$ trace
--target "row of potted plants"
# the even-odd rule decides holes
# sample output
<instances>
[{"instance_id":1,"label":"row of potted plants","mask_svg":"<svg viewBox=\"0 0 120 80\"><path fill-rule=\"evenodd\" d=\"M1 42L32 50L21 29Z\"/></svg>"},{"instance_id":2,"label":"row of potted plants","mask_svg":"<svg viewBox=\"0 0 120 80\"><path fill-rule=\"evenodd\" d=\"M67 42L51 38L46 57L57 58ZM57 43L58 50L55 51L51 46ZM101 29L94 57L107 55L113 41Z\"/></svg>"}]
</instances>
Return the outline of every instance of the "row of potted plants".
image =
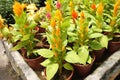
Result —
<instances>
[{"instance_id":1,"label":"row of potted plants","mask_svg":"<svg viewBox=\"0 0 120 80\"><path fill-rule=\"evenodd\" d=\"M13 46L12 50L19 50L21 53L21 55L27 58L26 61L31 61L27 59L32 59L35 57L37 58L36 61L32 61L34 63L30 64L28 63L33 69L37 68L37 70L43 69L45 66L45 75L47 80L52 80L50 79L59 80L70 80L71 76L68 78L66 78L65 74L69 74L71 71L70 75L73 75L75 73L84 78L90 73L90 69L93 65L95 61L99 61L102 57L102 53L103 54L105 50L107 50L107 54L111 54L113 53L120 48L120 43L117 45L113 45L110 43L117 43L111 41L119 41L119 31L120 33L119 24L119 16L120 12L119 10L120 4L120 0L83 0L85 1L79 0L56 0L58 1L52 0L46 0L45 5L46 3L46 6L39 9L33 3L29 4L25 4L21 3L15 1L13 7L14 16L15 23L8 26L4 23L4 18L3 20L1 16L0 18L0 35L1 39L4 36L9 42L13 43L14 47ZM39 63L37 65L33 64L35 63ZM111 49L113 48L114 50Z\"/></svg>"}]
</instances>

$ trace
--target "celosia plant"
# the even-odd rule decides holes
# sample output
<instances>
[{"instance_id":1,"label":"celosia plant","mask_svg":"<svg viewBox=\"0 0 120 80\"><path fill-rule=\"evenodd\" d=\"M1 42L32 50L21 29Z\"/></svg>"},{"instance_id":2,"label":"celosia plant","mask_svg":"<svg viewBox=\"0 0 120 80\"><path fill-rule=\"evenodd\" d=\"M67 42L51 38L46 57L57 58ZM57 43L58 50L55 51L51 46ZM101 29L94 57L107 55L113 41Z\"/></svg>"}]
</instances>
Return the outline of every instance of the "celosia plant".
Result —
<instances>
[{"instance_id":1,"label":"celosia plant","mask_svg":"<svg viewBox=\"0 0 120 80\"><path fill-rule=\"evenodd\" d=\"M26 6L26 4L20 4L20 3L15 1L13 7L14 16L13 16L15 20L15 24L12 25L13 29L13 30L10 31L10 32L12 36L12 42L17 42L17 45L12 48L12 50L18 50L22 48L22 46L25 50L26 48L28 59L30 56L33 52L32 52L35 46L36 46L36 42L37 42L35 38L36 29L35 31L34 28L35 28L37 24L31 16L32 14L33 16L34 11L33 13L34 7L31 12L30 10L31 7L29 5L27 8L29 7L29 11L30 11L28 14L25 10Z\"/></svg>"},{"instance_id":2,"label":"celosia plant","mask_svg":"<svg viewBox=\"0 0 120 80\"><path fill-rule=\"evenodd\" d=\"M50 49L40 49L33 52L37 53L36 52L40 55L46 58L48 58L43 62L40 64L46 67L46 72L47 80L51 80L57 72L58 74L59 72L59 76L61 76L63 68L63 67L68 70L73 70L72 66L69 63L65 62L64 58L67 54L66 55L67 51L66 49L67 41L67 29L69 26L70 22L70 18L68 18L65 16L66 12L64 12L62 7L63 5L61 4L64 4L64 0L63 3L61 0L61 2L58 0L56 3L55 9L52 10L51 6L52 6L49 1L49 0L46 3L46 9L48 21L49 23L47 24L49 24L47 28L46 27L47 32L46 33L48 41L50 45ZM48 15L49 13L49 17Z\"/></svg>"},{"instance_id":3,"label":"celosia plant","mask_svg":"<svg viewBox=\"0 0 120 80\"><path fill-rule=\"evenodd\" d=\"M90 11L86 11L86 9L80 12L80 15L79 17L75 17L72 13L71 15L73 20L73 16L74 18L73 22L71 22L71 26L72 25L68 30L68 43L69 41L68 49L70 50L69 54L65 57L66 61L70 62L71 63L77 63L84 64L84 65L89 63L90 64L92 60L90 54L91 51L95 50L99 50L105 47L107 47L108 41L108 40L107 36L103 35L102 32L102 28L103 22L98 22L102 19L102 15L103 7L101 2L98 7L97 9L96 7L96 13L95 17L91 16L93 17L89 16L92 14L88 13ZM76 14L79 14L79 12L76 11ZM71 59L72 58L74 59Z\"/></svg>"}]
</instances>

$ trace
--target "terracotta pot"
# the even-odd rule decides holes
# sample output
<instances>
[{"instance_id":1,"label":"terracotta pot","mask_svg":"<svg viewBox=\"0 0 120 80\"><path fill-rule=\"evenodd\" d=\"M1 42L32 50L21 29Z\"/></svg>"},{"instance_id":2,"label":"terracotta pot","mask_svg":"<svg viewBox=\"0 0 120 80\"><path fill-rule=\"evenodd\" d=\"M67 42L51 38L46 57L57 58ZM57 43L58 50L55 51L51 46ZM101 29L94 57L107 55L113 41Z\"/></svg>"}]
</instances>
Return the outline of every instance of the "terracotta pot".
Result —
<instances>
[{"instance_id":1,"label":"terracotta pot","mask_svg":"<svg viewBox=\"0 0 120 80\"><path fill-rule=\"evenodd\" d=\"M24 58L25 60L28 64L33 70L39 70L43 68L44 67L39 64L44 61L44 58L40 56L34 59L30 59Z\"/></svg>"},{"instance_id":2,"label":"terracotta pot","mask_svg":"<svg viewBox=\"0 0 120 80\"><path fill-rule=\"evenodd\" d=\"M69 71L70 73L70 75L66 78L68 79L62 79L64 78L60 79L58 78L60 77L55 76L58 74L56 74L52 80L72 80L73 75L74 73L74 69L73 71ZM44 76L46 79L46 67L44 70ZM67 69L62 69L65 70ZM63 72L64 72L64 71L63 70ZM65 75L65 74L64 73L64 75Z\"/></svg>"},{"instance_id":3,"label":"terracotta pot","mask_svg":"<svg viewBox=\"0 0 120 80\"><path fill-rule=\"evenodd\" d=\"M75 70L78 76L81 76L79 77L84 78L90 73L95 60L95 56L96 55L92 54L93 59L91 64L81 65L83 64L73 64Z\"/></svg>"},{"instance_id":4,"label":"terracotta pot","mask_svg":"<svg viewBox=\"0 0 120 80\"><path fill-rule=\"evenodd\" d=\"M120 49L120 40L119 42L109 41L108 44L108 53L112 54L113 53Z\"/></svg>"},{"instance_id":5,"label":"terracotta pot","mask_svg":"<svg viewBox=\"0 0 120 80\"><path fill-rule=\"evenodd\" d=\"M21 52L23 53L23 57L24 59L27 63L32 69L37 71L38 70L42 69L44 67L39 64L45 60L42 56L38 56L34 58L31 59L27 58L27 56L26 52Z\"/></svg>"},{"instance_id":6,"label":"terracotta pot","mask_svg":"<svg viewBox=\"0 0 120 80\"><path fill-rule=\"evenodd\" d=\"M94 50L93 52L95 55L95 61L97 62L101 61L103 55L105 51L105 48L100 49L102 50Z\"/></svg>"}]
</instances>

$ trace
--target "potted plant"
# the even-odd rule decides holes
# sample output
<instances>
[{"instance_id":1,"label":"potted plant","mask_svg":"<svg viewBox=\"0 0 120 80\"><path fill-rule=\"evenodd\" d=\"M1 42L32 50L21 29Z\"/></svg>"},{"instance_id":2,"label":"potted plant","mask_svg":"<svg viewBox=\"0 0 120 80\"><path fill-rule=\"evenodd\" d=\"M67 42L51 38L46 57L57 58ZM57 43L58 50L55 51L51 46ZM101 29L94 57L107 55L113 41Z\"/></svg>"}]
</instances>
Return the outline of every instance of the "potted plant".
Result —
<instances>
[{"instance_id":1,"label":"potted plant","mask_svg":"<svg viewBox=\"0 0 120 80\"><path fill-rule=\"evenodd\" d=\"M20 50L21 53L25 60L30 66L31 67L35 70L39 70L40 68L44 68L38 64L44 60L44 58L38 55L33 53L33 50L37 48L38 47L37 44L41 42L41 45L45 43L42 43L42 40L41 39L45 36L41 36L43 35L40 33L41 35L38 35L42 37L42 38L39 39L35 37L37 32L38 32L38 29L36 29L37 24L34 20L34 15L32 15L36 13L34 11L37 9L34 4L26 6L26 4L20 4L20 3L15 1L15 2L13 6L13 11L15 15L13 16L15 20L15 24L10 25L14 28L11 31L10 29L10 33L12 37L11 36L12 42L12 43L16 43L12 49L13 50ZM25 10L23 10L27 7L28 10L29 8L29 12L28 12ZM28 7L30 7L31 5L32 9ZM42 47L44 46L39 46Z\"/></svg>"},{"instance_id":2,"label":"potted plant","mask_svg":"<svg viewBox=\"0 0 120 80\"><path fill-rule=\"evenodd\" d=\"M93 19L92 20L90 16L89 18L88 12L85 11L87 10L81 11L80 15L80 19L78 15L77 15L78 13L76 9L75 11L75 9L71 7L72 11L71 13L73 21L73 22L71 25L73 26L68 29L68 36L69 34L68 42L71 44L67 46L70 51L65 58L67 62L73 63L77 63L75 64L74 65L75 69L79 74L80 76L84 78L85 77L90 73L90 68L92 68L93 63L95 59L93 58L96 58L92 55L91 57L90 52L92 52L94 50L99 50L103 48L104 47L106 47L107 42L105 39L106 43L105 41L106 44L102 44L102 41L104 41L104 37L106 38L103 34L96 29L97 30L96 32L94 28L93 30L94 25L92 24L91 23ZM82 65L83 67L84 68L80 68ZM85 67L88 66L87 68ZM78 67L79 65L79 68Z\"/></svg>"},{"instance_id":3,"label":"potted plant","mask_svg":"<svg viewBox=\"0 0 120 80\"><path fill-rule=\"evenodd\" d=\"M56 8L53 10L51 9L52 5L50 4L54 2L51 1L50 3L49 0L46 3L46 7L47 13L48 15L48 11L51 15L49 19L48 16L47 16L49 24L46 29L47 31L46 30L47 39L50 45L50 48L48 49L42 49L34 50L35 53L37 53L42 56L46 58L46 60L44 62L40 63L42 66L46 67L45 70L46 79L49 80L53 79L54 80L71 80L71 75L73 75L73 68L69 63L65 61L64 57L65 57L67 52L66 48L67 42L67 29L69 26L70 20L71 19L64 16L65 12L63 12L63 7L61 7L65 5L65 1L57 1L56 4Z\"/></svg>"},{"instance_id":4,"label":"potted plant","mask_svg":"<svg viewBox=\"0 0 120 80\"><path fill-rule=\"evenodd\" d=\"M120 24L119 23L119 13L120 11L119 10L120 0L116 0L112 2L111 5L111 6L113 10L111 11L109 11L109 14L106 10L105 14L105 18L104 19L107 24L107 26L108 26L106 30L108 31L107 36L108 36L110 40L108 46L108 51L109 53L113 53L119 49L120 48L119 43L120 45L119 40L119 36L120 38L119 34L120 32L119 28Z\"/></svg>"}]
</instances>

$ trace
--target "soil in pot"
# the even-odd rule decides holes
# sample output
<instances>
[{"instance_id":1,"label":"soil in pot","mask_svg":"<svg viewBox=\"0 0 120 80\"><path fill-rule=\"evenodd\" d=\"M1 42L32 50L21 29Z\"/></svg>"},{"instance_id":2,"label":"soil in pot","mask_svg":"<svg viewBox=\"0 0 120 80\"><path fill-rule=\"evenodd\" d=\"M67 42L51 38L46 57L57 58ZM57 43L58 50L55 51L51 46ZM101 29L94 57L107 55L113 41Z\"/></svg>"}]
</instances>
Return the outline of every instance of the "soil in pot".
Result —
<instances>
[{"instance_id":1,"label":"soil in pot","mask_svg":"<svg viewBox=\"0 0 120 80\"><path fill-rule=\"evenodd\" d=\"M57 72L56 74L53 78L52 80L74 80L72 79L74 72L75 71L71 71L64 69L63 70L61 75L60 76ZM46 69L44 69L44 74L45 75L41 76L45 78L42 80L47 80L45 79L46 77Z\"/></svg>"}]
</instances>

